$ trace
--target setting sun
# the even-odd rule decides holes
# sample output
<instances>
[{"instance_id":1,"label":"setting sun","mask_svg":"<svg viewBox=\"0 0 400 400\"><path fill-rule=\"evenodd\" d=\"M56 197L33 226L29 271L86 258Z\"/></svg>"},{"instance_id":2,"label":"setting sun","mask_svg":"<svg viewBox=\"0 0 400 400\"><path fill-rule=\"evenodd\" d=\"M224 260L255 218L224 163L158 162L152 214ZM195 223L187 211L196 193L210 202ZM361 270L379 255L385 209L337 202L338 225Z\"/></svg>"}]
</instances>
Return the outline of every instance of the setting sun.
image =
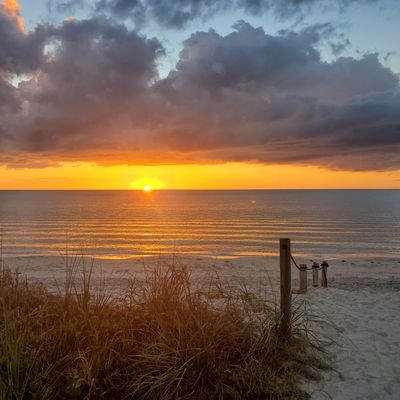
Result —
<instances>
[{"instance_id":1,"label":"setting sun","mask_svg":"<svg viewBox=\"0 0 400 400\"><path fill-rule=\"evenodd\" d=\"M133 181L131 181L129 185L131 189L138 190L142 190L145 192L150 192L156 190L164 189L166 184L153 176L147 175L150 169L134 168L132 170L132 174L143 172L146 174L139 178Z\"/></svg>"}]
</instances>

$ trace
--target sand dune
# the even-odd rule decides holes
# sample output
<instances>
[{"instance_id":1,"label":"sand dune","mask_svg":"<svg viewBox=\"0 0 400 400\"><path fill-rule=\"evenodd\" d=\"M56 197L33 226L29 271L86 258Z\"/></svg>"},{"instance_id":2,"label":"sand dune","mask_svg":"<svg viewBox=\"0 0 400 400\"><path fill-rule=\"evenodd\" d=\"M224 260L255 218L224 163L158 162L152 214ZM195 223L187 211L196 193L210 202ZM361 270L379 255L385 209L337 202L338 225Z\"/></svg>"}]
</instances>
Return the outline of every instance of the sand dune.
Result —
<instances>
[{"instance_id":1,"label":"sand dune","mask_svg":"<svg viewBox=\"0 0 400 400\"><path fill-rule=\"evenodd\" d=\"M306 295L294 295L294 301L306 302L310 315L318 315L312 326L315 332L322 338L333 339L330 349L335 356L336 371L324 374L322 381L316 384L305 384L314 399L356 400L391 399L400 399L400 260L392 259L349 259L351 260L329 260L328 281L329 288L312 288L310 272L308 278L309 289ZM277 257L246 257L234 259L218 259L203 257L196 257L162 256L164 257L138 258L123 260L95 260L94 269L94 283L98 285L104 275L110 290L116 290L124 284L129 276L143 274L144 268L149 268L156 263L174 262L189 265L194 282L204 283L215 278L216 274L226 283L236 284L241 281L253 290L277 299L279 287L278 261ZM33 280L43 282L54 288L61 287L65 274L65 261L63 257L18 257L5 260L7 264L25 274ZM298 284L297 270L293 268L293 287ZM309 264L311 260L298 260ZM86 265L90 266L90 260L86 259Z\"/></svg>"}]
</instances>

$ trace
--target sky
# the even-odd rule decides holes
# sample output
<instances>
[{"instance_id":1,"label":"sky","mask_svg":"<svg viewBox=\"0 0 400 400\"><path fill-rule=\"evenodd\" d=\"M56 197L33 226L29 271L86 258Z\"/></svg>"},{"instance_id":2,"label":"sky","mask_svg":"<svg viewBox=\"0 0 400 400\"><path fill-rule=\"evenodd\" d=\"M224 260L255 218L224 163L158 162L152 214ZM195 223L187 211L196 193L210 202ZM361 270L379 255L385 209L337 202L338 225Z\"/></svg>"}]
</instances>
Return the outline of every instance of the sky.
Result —
<instances>
[{"instance_id":1,"label":"sky","mask_svg":"<svg viewBox=\"0 0 400 400\"><path fill-rule=\"evenodd\" d=\"M0 189L141 189L148 184L155 189L400 188L400 53L399 36L400 3L395 0L28 0L0 0Z\"/></svg>"}]
</instances>

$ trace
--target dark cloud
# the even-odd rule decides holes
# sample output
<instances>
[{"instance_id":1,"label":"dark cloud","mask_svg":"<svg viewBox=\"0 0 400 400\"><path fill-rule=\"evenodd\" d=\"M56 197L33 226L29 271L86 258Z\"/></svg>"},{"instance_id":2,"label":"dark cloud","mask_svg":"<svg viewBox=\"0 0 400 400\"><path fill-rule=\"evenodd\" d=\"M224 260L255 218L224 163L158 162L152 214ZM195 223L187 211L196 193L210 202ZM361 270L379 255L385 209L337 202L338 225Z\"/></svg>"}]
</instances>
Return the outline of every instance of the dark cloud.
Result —
<instances>
[{"instance_id":1,"label":"dark cloud","mask_svg":"<svg viewBox=\"0 0 400 400\"><path fill-rule=\"evenodd\" d=\"M43 60L43 46L45 38L42 29L38 28L32 33L25 33L18 24L18 22L12 14L6 10L4 6L0 4L0 70L12 73L25 73L30 72L42 64Z\"/></svg>"},{"instance_id":2,"label":"dark cloud","mask_svg":"<svg viewBox=\"0 0 400 400\"><path fill-rule=\"evenodd\" d=\"M6 149L3 160L7 157L15 159L17 153L54 154L71 153L73 159L76 154L100 147L104 149L114 145L118 136L123 136L123 132L118 132L126 122L142 113L150 82L157 78L156 59L163 51L161 44L155 39L147 39L119 24L105 18L94 18L89 20L64 22L60 27L48 26L40 26L49 54L42 61L38 70L32 71L31 78L19 84L18 90L6 81L10 94L0 97L0 107L13 99L12 92L17 92L21 105L19 110L2 118L3 132L1 139L2 150ZM11 72L18 73L22 70L17 66Z\"/></svg>"},{"instance_id":3,"label":"dark cloud","mask_svg":"<svg viewBox=\"0 0 400 400\"><path fill-rule=\"evenodd\" d=\"M73 20L58 26L40 26L33 34L15 31L20 40L42 40L35 63L24 62L23 53L5 49L1 66L0 125L1 162L12 166L35 165L71 160L94 161L103 164L155 164L199 162L252 161L266 163L300 163L352 169L394 169L400 167L400 97L398 77L381 64L376 54L369 54L360 59L338 58L331 62L324 61L318 50L318 44L334 30L329 24L317 25L298 32L284 30L273 36L244 22L238 22L230 34L222 36L213 31L195 33L185 41L176 67L164 80L157 77L157 64L164 53L160 41L142 36L132 29L103 16L81 21ZM9 74L31 73L17 88L9 83ZM8 32L9 20L1 21L3 32Z\"/></svg>"},{"instance_id":4,"label":"dark cloud","mask_svg":"<svg viewBox=\"0 0 400 400\"><path fill-rule=\"evenodd\" d=\"M264 162L301 162L322 165L344 166L358 169L390 167L395 168L400 167L400 104L398 77L380 63L376 54L370 54L358 60L350 58L340 58L330 63L322 61L315 47L327 26L318 26L299 32L283 32L276 36L271 36L242 22L236 25L236 31L224 37L212 31L195 34L185 42L177 68L168 78L157 84L157 89L167 97L172 98L186 120L196 120L195 129L185 131L186 140L182 140L183 130L172 131L165 139L183 151L201 147L211 159L250 160ZM379 157L383 154L394 154L383 163ZM355 153L357 161L350 164Z\"/></svg>"},{"instance_id":5,"label":"dark cloud","mask_svg":"<svg viewBox=\"0 0 400 400\"><path fill-rule=\"evenodd\" d=\"M14 112L20 109L21 103L17 90L10 82L13 76L17 74L27 73L31 73L41 66L44 60L43 54L44 38L43 31L39 28L31 33L26 33L22 27L22 21L14 10L13 13L0 4L0 117L4 118L8 113ZM4 130L4 120L0 120L0 125Z\"/></svg>"},{"instance_id":6,"label":"dark cloud","mask_svg":"<svg viewBox=\"0 0 400 400\"><path fill-rule=\"evenodd\" d=\"M330 28L330 24L317 25L297 33L292 31L282 31L279 35L273 36L265 34L261 28L255 28L244 22L238 22L235 26L236 31L224 37L212 31L193 34L184 44L176 70L166 80L176 87L188 86L202 90L206 88L214 92L224 88L230 88L255 83L263 85L263 89L269 93L288 91L292 94L322 96L329 101L341 101L357 95L387 90L397 86L397 77L388 69L381 65L376 54L370 54L359 60L348 58L340 58L331 63L322 62L316 46Z\"/></svg>"},{"instance_id":7,"label":"dark cloud","mask_svg":"<svg viewBox=\"0 0 400 400\"><path fill-rule=\"evenodd\" d=\"M8 80L0 75L0 116L4 115L10 112L14 112L18 110L20 105L18 100L17 91L15 87L8 82Z\"/></svg>"},{"instance_id":8,"label":"dark cloud","mask_svg":"<svg viewBox=\"0 0 400 400\"><path fill-rule=\"evenodd\" d=\"M181 28L189 21L198 18L204 18L212 15L229 6L229 2L225 0L173 0L175 1L167 0L98 0L96 3L96 10L102 12L108 12L120 18L131 18L138 24L143 24L146 20L150 18L165 26L176 28Z\"/></svg>"},{"instance_id":9,"label":"dark cloud","mask_svg":"<svg viewBox=\"0 0 400 400\"><path fill-rule=\"evenodd\" d=\"M250 14L258 15L265 12L273 12L282 17L286 17L301 13L313 6L334 6L342 8L353 3L373 3L379 0L338 0L333 2L328 0L97 0L96 5L97 11L105 12L109 12L120 18L131 18L136 22L141 24L147 19L153 19L158 23L168 27L181 28L187 24L188 22L197 18L205 19L219 12L226 10L234 10L241 9Z\"/></svg>"}]
</instances>

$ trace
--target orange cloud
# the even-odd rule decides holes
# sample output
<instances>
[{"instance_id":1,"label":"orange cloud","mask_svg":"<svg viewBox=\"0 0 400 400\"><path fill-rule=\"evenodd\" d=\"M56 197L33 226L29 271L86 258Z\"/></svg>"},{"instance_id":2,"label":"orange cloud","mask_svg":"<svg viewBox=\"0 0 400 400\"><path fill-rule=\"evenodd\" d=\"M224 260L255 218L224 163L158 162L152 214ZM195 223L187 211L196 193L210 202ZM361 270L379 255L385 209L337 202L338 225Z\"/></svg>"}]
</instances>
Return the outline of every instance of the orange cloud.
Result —
<instances>
[{"instance_id":1,"label":"orange cloud","mask_svg":"<svg viewBox=\"0 0 400 400\"><path fill-rule=\"evenodd\" d=\"M15 0L4 0L3 4L5 9L7 10L9 14L13 16L13 17L16 21L18 26L21 30L22 31L24 31L25 27L24 26L24 21L20 14L21 7L20 7L19 3Z\"/></svg>"}]
</instances>

